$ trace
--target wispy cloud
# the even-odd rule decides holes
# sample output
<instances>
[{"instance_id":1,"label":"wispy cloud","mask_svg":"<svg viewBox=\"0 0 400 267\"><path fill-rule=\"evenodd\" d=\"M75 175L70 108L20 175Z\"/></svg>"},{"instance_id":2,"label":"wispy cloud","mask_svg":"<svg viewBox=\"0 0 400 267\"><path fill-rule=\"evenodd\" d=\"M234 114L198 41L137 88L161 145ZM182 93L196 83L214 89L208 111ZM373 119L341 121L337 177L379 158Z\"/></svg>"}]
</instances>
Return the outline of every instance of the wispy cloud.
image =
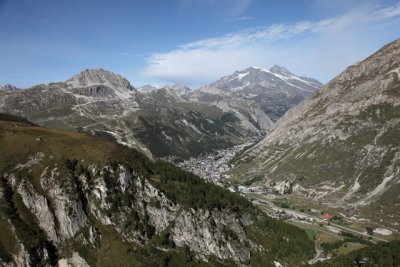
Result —
<instances>
[{"instance_id":1,"label":"wispy cloud","mask_svg":"<svg viewBox=\"0 0 400 267\"><path fill-rule=\"evenodd\" d=\"M398 35L393 37L393 25L387 25L387 20L394 20L400 28L400 2L394 6L377 8L375 5L361 10L353 10L339 16L315 21L301 21L293 23L276 24L227 34L222 36L186 43L167 53L155 53L148 58L148 64L144 72L146 76L158 81L185 83L192 86L203 85L231 72L254 65L267 67L276 63L284 65L295 72L317 77L325 82L331 78L348 65L361 59L377 49L376 45L384 45L375 40L375 36L379 36L381 40L398 38Z\"/></svg>"},{"instance_id":2,"label":"wispy cloud","mask_svg":"<svg viewBox=\"0 0 400 267\"><path fill-rule=\"evenodd\" d=\"M376 19L380 19L389 18L400 15L400 3L399 1L396 5L389 7L380 9L374 13L372 17Z\"/></svg>"},{"instance_id":3,"label":"wispy cloud","mask_svg":"<svg viewBox=\"0 0 400 267\"><path fill-rule=\"evenodd\" d=\"M212 8L216 8L223 12L227 16L232 18L243 17L243 15L247 10L251 4L252 0L181 0L180 9L182 12L186 12L192 9L207 6L205 7Z\"/></svg>"},{"instance_id":4,"label":"wispy cloud","mask_svg":"<svg viewBox=\"0 0 400 267\"><path fill-rule=\"evenodd\" d=\"M239 17L233 19L236 21L244 21L253 19L253 16L243 16Z\"/></svg>"},{"instance_id":5,"label":"wispy cloud","mask_svg":"<svg viewBox=\"0 0 400 267\"><path fill-rule=\"evenodd\" d=\"M221 48L234 47L252 44L262 41L270 41L289 38L302 33L309 32L317 32L334 23L335 20L330 19L315 22L309 21L303 21L291 24L274 24L267 27L250 29L243 31L214 38L205 39L185 44L180 46L179 49L187 50L192 49L199 49L212 48L216 49Z\"/></svg>"}]
</instances>

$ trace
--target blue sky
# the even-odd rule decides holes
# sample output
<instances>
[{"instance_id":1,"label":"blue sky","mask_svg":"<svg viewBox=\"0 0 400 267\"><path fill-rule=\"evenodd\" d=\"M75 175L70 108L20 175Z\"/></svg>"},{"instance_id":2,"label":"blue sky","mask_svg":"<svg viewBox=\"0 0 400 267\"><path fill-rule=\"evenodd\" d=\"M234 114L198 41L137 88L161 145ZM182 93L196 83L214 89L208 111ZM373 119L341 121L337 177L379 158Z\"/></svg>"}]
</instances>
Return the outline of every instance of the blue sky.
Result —
<instances>
[{"instance_id":1,"label":"blue sky","mask_svg":"<svg viewBox=\"0 0 400 267\"><path fill-rule=\"evenodd\" d=\"M252 66L269 67L275 64L283 65L296 74L308 76L327 82L349 65L366 57L387 43L400 37L400 1L396 0L279 0L137 0L133 1L71 0L0 0L0 84L11 83L24 88L35 84L65 80L85 68L100 67L121 74L130 80L133 85L178 83L196 87L210 83L224 75Z\"/></svg>"}]
</instances>

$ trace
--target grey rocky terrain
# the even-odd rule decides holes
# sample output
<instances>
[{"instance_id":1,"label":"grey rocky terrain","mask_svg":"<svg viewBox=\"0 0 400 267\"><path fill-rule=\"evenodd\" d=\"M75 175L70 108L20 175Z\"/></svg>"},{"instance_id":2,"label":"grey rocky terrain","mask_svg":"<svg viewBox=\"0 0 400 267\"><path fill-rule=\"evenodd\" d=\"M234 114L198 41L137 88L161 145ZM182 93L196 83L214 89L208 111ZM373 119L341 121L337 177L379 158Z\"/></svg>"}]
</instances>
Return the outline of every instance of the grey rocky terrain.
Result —
<instances>
[{"instance_id":1,"label":"grey rocky terrain","mask_svg":"<svg viewBox=\"0 0 400 267\"><path fill-rule=\"evenodd\" d=\"M397 228L400 217L399 211L400 203L399 195L400 173L400 131L400 78L400 40L387 45L363 61L351 66L321 89L290 110L278 121L274 130L267 135L264 140L238 157L235 161L239 164L234 172L238 174L239 179L252 180L255 184L272 185L289 183L293 185L293 193L291 197L319 206L342 210L350 216L360 216Z\"/></svg>"},{"instance_id":2,"label":"grey rocky terrain","mask_svg":"<svg viewBox=\"0 0 400 267\"><path fill-rule=\"evenodd\" d=\"M255 101L273 121L278 120L286 111L300 102L305 97L313 93L322 87L321 83L315 79L297 76L292 73L282 66L275 65L268 70L256 67L251 67L241 71L237 71L231 75L224 77L209 85L239 97Z\"/></svg>"}]
</instances>

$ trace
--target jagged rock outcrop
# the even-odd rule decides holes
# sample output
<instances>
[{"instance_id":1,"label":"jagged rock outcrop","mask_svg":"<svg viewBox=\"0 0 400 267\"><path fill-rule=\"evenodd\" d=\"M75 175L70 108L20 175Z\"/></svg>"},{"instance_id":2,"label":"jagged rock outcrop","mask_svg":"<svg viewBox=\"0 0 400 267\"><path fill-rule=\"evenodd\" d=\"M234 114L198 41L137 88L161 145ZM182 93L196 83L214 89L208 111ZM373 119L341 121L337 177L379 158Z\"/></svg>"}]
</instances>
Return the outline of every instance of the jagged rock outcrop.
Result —
<instances>
[{"instance_id":1,"label":"jagged rock outcrop","mask_svg":"<svg viewBox=\"0 0 400 267\"><path fill-rule=\"evenodd\" d=\"M212 255L224 259L233 259L238 262L246 263L250 263L250 248L255 245L246 237L244 230L243 222L238 218L233 215L229 215L223 212L213 211L192 211L183 211L175 220L174 226L171 231L174 242L179 246L187 246L204 257ZM233 242L234 239L239 242Z\"/></svg>"},{"instance_id":2,"label":"jagged rock outcrop","mask_svg":"<svg viewBox=\"0 0 400 267\"><path fill-rule=\"evenodd\" d=\"M62 173L58 171L58 167L56 166L50 170L46 169L42 172L40 183L41 187L51 200L53 204L54 214L57 219L59 228L58 230L61 241L73 238L87 223L87 217L83 208L85 202L80 199L82 196L79 190L80 184L67 179L60 184L59 181L64 178ZM46 228L42 229L46 231Z\"/></svg>"},{"instance_id":3,"label":"jagged rock outcrop","mask_svg":"<svg viewBox=\"0 0 400 267\"><path fill-rule=\"evenodd\" d=\"M55 225L55 219L53 214L48 204L48 200L43 196L38 193L33 187L31 183L26 180L18 185L17 190L21 197L24 204L35 216L38 222L41 229L46 232L47 236L50 241L55 243L60 242L56 232Z\"/></svg>"},{"instance_id":4,"label":"jagged rock outcrop","mask_svg":"<svg viewBox=\"0 0 400 267\"><path fill-rule=\"evenodd\" d=\"M88 263L81 257L80 257L78 253L74 252L71 257L66 259L62 259L57 262L57 266L60 267L89 267Z\"/></svg>"},{"instance_id":5,"label":"jagged rock outcrop","mask_svg":"<svg viewBox=\"0 0 400 267\"><path fill-rule=\"evenodd\" d=\"M66 83L74 87L87 87L97 85L107 85L112 88L121 88L132 91L136 89L129 83L129 81L120 75L110 72L100 68L96 69L87 69L74 76L66 81Z\"/></svg>"},{"instance_id":6,"label":"jagged rock outcrop","mask_svg":"<svg viewBox=\"0 0 400 267\"><path fill-rule=\"evenodd\" d=\"M144 244L151 240L153 236L165 231L170 227L170 239L178 247L186 246L197 255L205 261L210 255L222 259L232 259L240 263L249 262L251 246L239 219L224 212L187 210L182 206L171 201L158 189L151 185L147 180L128 170L123 165L118 165L114 169L106 165L99 174L88 172L74 183L69 174L61 171L60 167L46 167L41 178L40 189L41 195L28 180L14 178L13 183L14 194L18 194L25 206L37 221L40 228L57 248L61 249L64 242L83 239L90 246L95 247L99 237L94 233L93 222L88 220L86 213L98 219L102 223L114 227L124 239L140 244ZM26 252L21 246L16 266L26 266ZM67 263L74 265L81 256L74 251L72 259L61 259L60 265ZM223 233L228 230L239 239L235 240ZM90 237L84 237L82 230L91 232ZM126 199L131 198L130 203L123 203ZM93 180L87 181L89 175ZM94 188L93 194L89 188Z\"/></svg>"},{"instance_id":7,"label":"jagged rock outcrop","mask_svg":"<svg viewBox=\"0 0 400 267\"><path fill-rule=\"evenodd\" d=\"M326 207L342 210L350 216L361 216L392 227L398 227L399 216L398 209L400 202L398 194L400 179L400 163L399 159L400 145L398 137L400 133L400 40L396 40L361 62L351 66L320 90L286 113L277 123L276 127L264 140L241 156L237 170L248 178L258 176L257 180L259 184L270 184L275 181L286 181L294 183L293 196Z\"/></svg>"}]
</instances>

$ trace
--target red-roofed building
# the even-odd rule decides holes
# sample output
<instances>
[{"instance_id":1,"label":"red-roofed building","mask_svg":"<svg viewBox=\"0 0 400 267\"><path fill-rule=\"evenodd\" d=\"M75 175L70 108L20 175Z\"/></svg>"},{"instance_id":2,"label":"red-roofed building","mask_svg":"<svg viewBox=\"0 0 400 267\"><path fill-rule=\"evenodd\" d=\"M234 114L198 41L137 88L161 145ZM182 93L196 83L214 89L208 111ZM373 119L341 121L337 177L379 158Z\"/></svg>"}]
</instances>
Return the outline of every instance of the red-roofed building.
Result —
<instances>
[{"instance_id":1,"label":"red-roofed building","mask_svg":"<svg viewBox=\"0 0 400 267\"><path fill-rule=\"evenodd\" d=\"M321 219L328 221L333 219L335 217L332 215L328 214L324 214L320 216L320 220Z\"/></svg>"}]
</instances>

